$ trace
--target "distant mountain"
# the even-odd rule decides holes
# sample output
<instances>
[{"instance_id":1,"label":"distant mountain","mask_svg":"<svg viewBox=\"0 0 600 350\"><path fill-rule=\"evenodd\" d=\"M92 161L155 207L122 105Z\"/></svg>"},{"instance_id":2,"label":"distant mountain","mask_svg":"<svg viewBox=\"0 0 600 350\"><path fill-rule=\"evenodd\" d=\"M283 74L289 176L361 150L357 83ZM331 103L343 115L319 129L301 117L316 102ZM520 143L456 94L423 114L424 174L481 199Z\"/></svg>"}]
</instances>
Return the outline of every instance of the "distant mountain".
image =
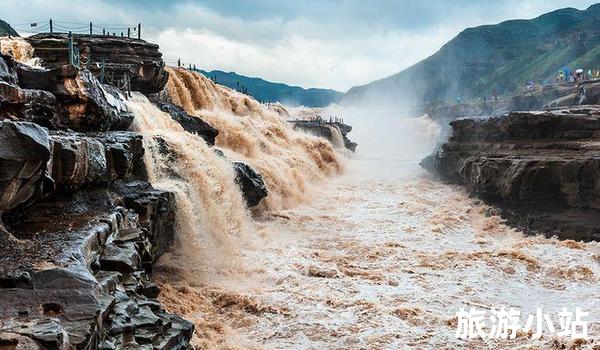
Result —
<instances>
[{"instance_id":1,"label":"distant mountain","mask_svg":"<svg viewBox=\"0 0 600 350\"><path fill-rule=\"evenodd\" d=\"M478 98L492 95L494 90L509 94L521 91L528 81L543 82L550 82L554 80L559 70L566 66L574 70L578 68L591 69L600 69L600 4L596 4L583 11L572 8L566 8L551 12L531 20L512 20L493 25L488 25L466 29L430 57L392 76L361 86L351 88L344 96L342 102L347 104L370 103L384 103L396 105L419 105L430 102L452 101L459 95L462 99Z\"/></svg>"},{"instance_id":2,"label":"distant mountain","mask_svg":"<svg viewBox=\"0 0 600 350\"><path fill-rule=\"evenodd\" d=\"M0 36L5 36L9 35L14 36L19 36L19 34L6 22L2 20L0 20Z\"/></svg>"},{"instance_id":3,"label":"distant mountain","mask_svg":"<svg viewBox=\"0 0 600 350\"><path fill-rule=\"evenodd\" d=\"M217 83L221 84L240 91L244 90L258 100L264 102L280 102L292 106L323 107L335 102L338 102L343 93L334 90L314 88L306 89L295 86L291 86L281 83L270 82L260 78L256 78L240 75L234 72L225 72L218 70L209 71L200 70L201 73L212 79L216 79Z\"/></svg>"}]
</instances>

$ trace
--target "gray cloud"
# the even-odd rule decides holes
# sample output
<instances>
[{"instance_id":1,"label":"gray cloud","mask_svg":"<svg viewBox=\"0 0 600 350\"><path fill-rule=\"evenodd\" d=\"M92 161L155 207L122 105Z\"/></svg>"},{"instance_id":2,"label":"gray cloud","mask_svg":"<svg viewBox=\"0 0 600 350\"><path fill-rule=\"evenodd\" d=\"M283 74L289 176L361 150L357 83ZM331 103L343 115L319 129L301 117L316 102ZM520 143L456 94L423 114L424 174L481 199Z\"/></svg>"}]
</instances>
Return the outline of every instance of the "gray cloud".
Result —
<instances>
[{"instance_id":1,"label":"gray cloud","mask_svg":"<svg viewBox=\"0 0 600 350\"><path fill-rule=\"evenodd\" d=\"M50 17L59 21L128 25L142 22L144 38L159 43L166 58L192 62L205 69L233 70L240 73L307 87L329 87L342 90L393 74L431 54L466 27L492 23L514 18L531 18L555 9L565 7L585 8L595 2L583 0L533 0L525 1L509 0L399 1L321 0L286 1L270 0L253 1L237 0L174 1L58 0L0 0L2 18L12 23L21 24L31 21L45 21Z\"/></svg>"}]
</instances>

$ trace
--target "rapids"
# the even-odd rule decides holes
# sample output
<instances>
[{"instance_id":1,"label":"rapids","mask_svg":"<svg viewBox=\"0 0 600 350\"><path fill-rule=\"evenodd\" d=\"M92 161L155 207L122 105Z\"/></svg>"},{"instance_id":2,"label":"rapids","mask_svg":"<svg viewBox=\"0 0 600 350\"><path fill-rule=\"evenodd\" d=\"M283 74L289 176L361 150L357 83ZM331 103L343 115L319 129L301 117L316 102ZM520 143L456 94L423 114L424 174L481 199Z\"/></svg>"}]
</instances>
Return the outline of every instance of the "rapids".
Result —
<instances>
[{"instance_id":1,"label":"rapids","mask_svg":"<svg viewBox=\"0 0 600 350\"><path fill-rule=\"evenodd\" d=\"M145 135L150 176L154 185L175 191L178 200L179 244L159 260L155 277L162 290L160 300L166 308L196 323L193 345L200 349L275 348L317 349L324 348L371 349L420 348L456 348L466 344L455 338L457 310L471 306L494 307L505 305L519 308L523 314L535 312L535 306L553 314L563 307L571 309L578 306L591 313L589 347L598 339L600 245L527 236L504 225L493 209L470 197L460 188L431 180L418 166L418 161L436 146L441 129L426 116L412 119L398 118L386 111L375 116L374 111L332 108L330 112L343 117L354 127L353 135L361 146L360 154L348 156L336 152L328 142L292 130L282 119L291 113L264 106L246 96L212 83L208 78L180 69L170 69L169 93L174 102L220 129L216 144L232 160L245 160L263 174L271 191L267 201L251 212L244 208L228 162L216 155L201 139L188 134L139 94L128 103L136 116L136 129ZM469 340L469 348L564 348L582 344L551 336L534 341L522 332L516 340Z\"/></svg>"},{"instance_id":2,"label":"rapids","mask_svg":"<svg viewBox=\"0 0 600 350\"><path fill-rule=\"evenodd\" d=\"M269 196L261 202L259 210L289 207L303 202L310 197L309 184L321 182L329 177L343 172L343 162L330 143L323 139L295 131L291 127L281 116L283 112L274 110L260 104L252 98L220 85L215 84L204 76L181 68L169 68L170 77L167 87L173 102L183 107L188 113L198 116L219 130L219 134L216 140L216 146L222 149L231 160L241 160L253 166L264 177L269 189Z\"/></svg>"}]
</instances>

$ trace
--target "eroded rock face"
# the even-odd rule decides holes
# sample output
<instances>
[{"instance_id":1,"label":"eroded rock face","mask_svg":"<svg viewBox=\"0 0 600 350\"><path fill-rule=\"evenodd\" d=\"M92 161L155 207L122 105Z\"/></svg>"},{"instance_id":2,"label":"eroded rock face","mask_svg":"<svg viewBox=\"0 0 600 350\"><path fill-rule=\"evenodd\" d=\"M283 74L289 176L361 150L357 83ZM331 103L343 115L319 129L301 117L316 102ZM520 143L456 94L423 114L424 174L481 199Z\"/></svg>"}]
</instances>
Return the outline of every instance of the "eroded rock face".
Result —
<instances>
[{"instance_id":1,"label":"eroded rock face","mask_svg":"<svg viewBox=\"0 0 600 350\"><path fill-rule=\"evenodd\" d=\"M504 216L522 228L551 235L555 234L562 238L590 239L600 239L600 222L596 211L600 210L600 159L597 154L600 149L600 109L596 106L583 106L575 108L532 112L512 112L505 116L486 119L460 119L451 123L453 134L440 150L421 163L425 168L447 180L464 185L472 192L504 207Z\"/></svg>"},{"instance_id":2,"label":"eroded rock face","mask_svg":"<svg viewBox=\"0 0 600 350\"><path fill-rule=\"evenodd\" d=\"M164 68L164 63L157 45L141 40L117 36L83 35L74 34L74 44L79 50L90 58L90 67L95 73L99 73L99 69L94 68L95 64L105 62L106 64L105 70L106 76L115 81L121 78L124 74L128 74L131 80L132 90L147 93L155 93L161 91L168 79L168 74ZM60 34L39 34L25 38L34 48L36 56L42 58L44 67L50 68L58 67L68 63L67 34Z\"/></svg>"},{"instance_id":3,"label":"eroded rock face","mask_svg":"<svg viewBox=\"0 0 600 350\"><path fill-rule=\"evenodd\" d=\"M149 278L153 263L173 243L175 232L175 199L173 193L157 190L147 182L143 159L144 150L141 135L129 132L79 133L59 131L49 132L32 123L2 122L0 158L32 163L30 171L20 170L8 180L14 182L31 173L37 176L37 185L43 172L52 184L41 191L43 195L26 196L28 202L12 201L2 215L4 226L17 240L0 233L0 334L0 344L10 344L25 348L34 345L41 349L76 348L126 349L143 346L163 349L187 349L193 332L193 324L164 311L156 299L160 290Z\"/></svg>"},{"instance_id":4,"label":"eroded rock face","mask_svg":"<svg viewBox=\"0 0 600 350\"><path fill-rule=\"evenodd\" d=\"M152 101L163 111L171 115L172 119L178 122L187 132L198 135L204 139L209 146L214 146L216 137L219 133L217 129L204 121L199 117L190 115L180 107L170 103L157 100Z\"/></svg>"},{"instance_id":5,"label":"eroded rock face","mask_svg":"<svg viewBox=\"0 0 600 350\"><path fill-rule=\"evenodd\" d=\"M0 74L3 78L0 82L0 103L2 103L2 113L0 120L11 120L30 121L51 129L69 129L82 131L127 130L133 119L123 102L123 98L119 91L111 86L101 84L91 72L69 65L62 66L49 70L33 68L14 61L10 56L1 55L0 60Z\"/></svg>"},{"instance_id":6,"label":"eroded rock face","mask_svg":"<svg viewBox=\"0 0 600 350\"><path fill-rule=\"evenodd\" d=\"M234 169L236 174L236 181L240 187L244 198L248 206L251 207L258 205L262 199L268 195L268 191L265 183L261 175L248 165L242 162L233 162Z\"/></svg>"},{"instance_id":7,"label":"eroded rock face","mask_svg":"<svg viewBox=\"0 0 600 350\"><path fill-rule=\"evenodd\" d=\"M28 89L23 89L18 86L18 79L17 68L19 64L13 60L10 56L0 55L0 101L2 113L0 120L11 120L32 121L47 127L47 121L56 118L56 99L51 93L42 90Z\"/></svg>"},{"instance_id":8,"label":"eroded rock face","mask_svg":"<svg viewBox=\"0 0 600 350\"><path fill-rule=\"evenodd\" d=\"M48 126L57 129L68 128L79 131L127 130L132 121L133 117L122 102L123 98L118 90L110 86L101 84L89 70L81 70L74 66L66 65L47 70L33 68L22 65L17 67L20 88L35 90L43 90L51 93L57 99L57 116L45 122Z\"/></svg>"},{"instance_id":9,"label":"eroded rock face","mask_svg":"<svg viewBox=\"0 0 600 350\"><path fill-rule=\"evenodd\" d=\"M133 348L188 349L194 326L177 316L166 313L156 299L160 290L149 278L153 264L171 245L175 237L175 194L156 189L147 181L142 135L126 131L133 117L126 109L121 93L111 86L100 84L94 72L69 65L61 65L59 57L51 69L37 69L16 62L7 56L0 55L0 248L0 348L31 349L129 349ZM150 71L156 62L138 61L143 55L135 43L126 42L132 47L105 48L108 56L115 54L111 67L117 70L139 69L136 82L148 88L159 80L162 67L154 73ZM131 51L139 56L126 58ZM150 44L142 49L156 50Z\"/></svg>"},{"instance_id":10,"label":"eroded rock face","mask_svg":"<svg viewBox=\"0 0 600 350\"><path fill-rule=\"evenodd\" d=\"M338 129L342 136L344 145L343 146L354 153L358 144L350 140L347 136L348 133L352 131L352 127L346 124L337 122L330 123L308 120L295 120L291 122L295 129L299 129L317 136L322 137L327 139L335 145L336 141L331 129L333 127Z\"/></svg>"},{"instance_id":11,"label":"eroded rock face","mask_svg":"<svg viewBox=\"0 0 600 350\"><path fill-rule=\"evenodd\" d=\"M150 280L147 273L156 257L152 252L152 241L163 232L146 229L139 221L139 215L133 210L113 206L123 198L109 191L83 191L77 196L46 202L37 202L8 225L13 233L22 242L2 241L3 249L0 255L0 307L0 342L27 348L28 344L37 344L40 349L84 348L89 349L127 349L142 346L164 349L187 349L194 325L176 316L165 312L156 299L159 289ZM174 201L166 210L174 211ZM170 230L174 229L174 221L170 221Z\"/></svg>"},{"instance_id":12,"label":"eroded rock face","mask_svg":"<svg viewBox=\"0 0 600 350\"><path fill-rule=\"evenodd\" d=\"M58 190L73 190L85 185L94 185L105 184L118 179L125 179L134 176L145 178L145 167L142 159L144 152L142 137L136 133L128 132L112 132L93 134L68 133L60 132L51 132L51 137L53 141L52 164L50 175L54 181Z\"/></svg>"},{"instance_id":13,"label":"eroded rock face","mask_svg":"<svg viewBox=\"0 0 600 350\"><path fill-rule=\"evenodd\" d=\"M33 123L21 122L6 122L0 122L0 215L6 210L11 209L30 200L42 192L47 164L51 154L51 140L46 130Z\"/></svg>"}]
</instances>

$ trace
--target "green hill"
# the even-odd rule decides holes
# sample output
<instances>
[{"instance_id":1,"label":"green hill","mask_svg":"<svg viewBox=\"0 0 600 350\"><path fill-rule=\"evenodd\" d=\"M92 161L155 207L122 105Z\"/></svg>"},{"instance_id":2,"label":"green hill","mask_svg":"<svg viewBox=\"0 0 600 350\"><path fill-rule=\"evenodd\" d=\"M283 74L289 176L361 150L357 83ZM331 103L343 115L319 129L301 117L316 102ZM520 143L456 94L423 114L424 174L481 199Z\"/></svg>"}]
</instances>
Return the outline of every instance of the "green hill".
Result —
<instances>
[{"instance_id":1,"label":"green hill","mask_svg":"<svg viewBox=\"0 0 600 350\"><path fill-rule=\"evenodd\" d=\"M335 90L314 88L306 89L295 86L291 86L281 83L270 82L260 78L249 77L237 74L233 72L226 72L215 70L208 72L200 69L200 72L211 79L215 79L218 83L240 91L244 90L256 99L263 102L280 102L292 106L323 107L335 102L338 102L343 94Z\"/></svg>"},{"instance_id":2,"label":"green hill","mask_svg":"<svg viewBox=\"0 0 600 350\"><path fill-rule=\"evenodd\" d=\"M0 20L0 36L5 36L9 35L14 36L19 36L17 32L6 22L2 20Z\"/></svg>"},{"instance_id":3,"label":"green hill","mask_svg":"<svg viewBox=\"0 0 600 350\"><path fill-rule=\"evenodd\" d=\"M600 4L596 4L583 11L572 8L560 9L531 20L512 20L493 25L488 25L466 29L430 57L392 76L361 86L351 88L343 97L343 102L351 104L374 102L418 106L424 103L450 101L457 96L468 99L490 96L495 89L506 94L513 94L523 89L527 81L550 82L556 77L558 70L566 66L574 70L579 68L600 70Z\"/></svg>"}]
</instances>

